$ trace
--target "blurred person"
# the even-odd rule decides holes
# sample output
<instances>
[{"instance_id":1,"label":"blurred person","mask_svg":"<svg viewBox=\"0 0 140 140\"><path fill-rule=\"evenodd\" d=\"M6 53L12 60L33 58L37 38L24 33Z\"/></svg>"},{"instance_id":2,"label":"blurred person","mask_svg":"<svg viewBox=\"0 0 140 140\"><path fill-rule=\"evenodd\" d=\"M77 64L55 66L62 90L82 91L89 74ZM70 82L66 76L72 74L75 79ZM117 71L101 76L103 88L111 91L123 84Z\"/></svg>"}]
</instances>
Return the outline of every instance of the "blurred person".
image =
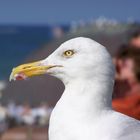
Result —
<instances>
[{"instance_id":1,"label":"blurred person","mask_svg":"<svg viewBox=\"0 0 140 140\"><path fill-rule=\"evenodd\" d=\"M54 26L52 33L53 33L53 37L57 39L61 38L64 34L64 32L62 28L58 26L56 26L55 28Z\"/></svg>"},{"instance_id":2,"label":"blurred person","mask_svg":"<svg viewBox=\"0 0 140 140\"><path fill-rule=\"evenodd\" d=\"M7 120L6 122L7 117L7 113L8 115L7 110L4 106L0 105L0 134L4 132L8 127Z\"/></svg>"},{"instance_id":3,"label":"blurred person","mask_svg":"<svg viewBox=\"0 0 140 140\"><path fill-rule=\"evenodd\" d=\"M16 105L14 101L10 101L7 105L8 115L9 116L13 118L15 117L16 111Z\"/></svg>"},{"instance_id":4,"label":"blurred person","mask_svg":"<svg viewBox=\"0 0 140 140\"><path fill-rule=\"evenodd\" d=\"M49 120L51 112L49 107L47 103L41 103L40 106L33 109L32 110L33 115L36 119L36 123L40 125L48 125Z\"/></svg>"},{"instance_id":5,"label":"blurred person","mask_svg":"<svg viewBox=\"0 0 140 140\"><path fill-rule=\"evenodd\" d=\"M115 84L113 97L114 97L112 104L115 110L130 116L140 120L140 50L139 48L131 47L125 47L119 52L117 56L116 69L116 82Z\"/></svg>"},{"instance_id":6,"label":"blurred person","mask_svg":"<svg viewBox=\"0 0 140 140\"><path fill-rule=\"evenodd\" d=\"M124 97L131 94L140 94L140 50L139 48L127 47L123 49L118 53L118 54L116 58L116 63L115 61L116 67L116 83L115 85L113 97L115 98Z\"/></svg>"},{"instance_id":7,"label":"blurred person","mask_svg":"<svg viewBox=\"0 0 140 140\"><path fill-rule=\"evenodd\" d=\"M7 114L7 110L4 106L0 105L0 122L6 119L8 112Z\"/></svg>"},{"instance_id":8,"label":"blurred person","mask_svg":"<svg viewBox=\"0 0 140 140\"><path fill-rule=\"evenodd\" d=\"M7 120L8 124L8 127L11 128L15 127L16 126L18 121L15 119L17 119L19 115L16 114L18 114L17 110L18 112L16 104L14 101L10 101L9 103L8 101L7 107L6 105L8 116ZM18 120L19 120L19 119L18 118Z\"/></svg>"},{"instance_id":9,"label":"blurred person","mask_svg":"<svg viewBox=\"0 0 140 140\"><path fill-rule=\"evenodd\" d=\"M27 103L26 102L23 106L23 110L21 114L21 120L23 124L28 125L33 125L35 121L35 120L32 114L32 110L29 104Z\"/></svg>"},{"instance_id":10,"label":"blurred person","mask_svg":"<svg viewBox=\"0 0 140 140\"><path fill-rule=\"evenodd\" d=\"M15 112L15 116L14 117L17 123L20 124L22 123L22 119L21 116L24 109L22 105L20 104L16 105L16 106L15 110L16 108Z\"/></svg>"},{"instance_id":11,"label":"blurred person","mask_svg":"<svg viewBox=\"0 0 140 140\"><path fill-rule=\"evenodd\" d=\"M128 45L138 48L140 48L140 31L137 31L133 33L130 38L128 43L130 44Z\"/></svg>"}]
</instances>

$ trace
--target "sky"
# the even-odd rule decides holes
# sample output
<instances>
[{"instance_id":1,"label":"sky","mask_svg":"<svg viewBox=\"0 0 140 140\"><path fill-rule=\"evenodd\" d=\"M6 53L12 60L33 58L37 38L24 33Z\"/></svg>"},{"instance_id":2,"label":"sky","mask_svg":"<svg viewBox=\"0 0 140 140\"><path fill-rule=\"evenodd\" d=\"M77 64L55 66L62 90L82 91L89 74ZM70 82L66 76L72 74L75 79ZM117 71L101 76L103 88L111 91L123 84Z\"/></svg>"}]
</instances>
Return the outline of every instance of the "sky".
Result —
<instances>
[{"instance_id":1,"label":"sky","mask_svg":"<svg viewBox=\"0 0 140 140\"><path fill-rule=\"evenodd\" d=\"M110 19L114 19L122 21L125 21L129 19L132 19L140 22L140 1L138 0L0 0L0 24L52 24L65 23L69 23L73 21L86 20L95 19L99 17L103 16Z\"/></svg>"}]
</instances>

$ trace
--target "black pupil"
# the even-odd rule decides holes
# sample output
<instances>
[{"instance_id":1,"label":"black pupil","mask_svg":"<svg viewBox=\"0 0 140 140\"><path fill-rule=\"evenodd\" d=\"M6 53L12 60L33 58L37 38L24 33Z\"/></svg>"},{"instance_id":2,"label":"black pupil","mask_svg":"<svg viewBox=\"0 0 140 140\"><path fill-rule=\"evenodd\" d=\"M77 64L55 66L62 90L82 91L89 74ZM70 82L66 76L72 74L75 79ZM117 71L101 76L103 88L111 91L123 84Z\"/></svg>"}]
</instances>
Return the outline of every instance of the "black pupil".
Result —
<instances>
[{"instance_id":1,"label":"black pupil","mask_svg":"<svg viewBox=\"0 0 140 140\"><path fill-rule=\"evenodd\" d=\"M73 51L69 50L68 50L63 53L67 56L69 56L73 55Z\"/></svg>"}]
</instances>

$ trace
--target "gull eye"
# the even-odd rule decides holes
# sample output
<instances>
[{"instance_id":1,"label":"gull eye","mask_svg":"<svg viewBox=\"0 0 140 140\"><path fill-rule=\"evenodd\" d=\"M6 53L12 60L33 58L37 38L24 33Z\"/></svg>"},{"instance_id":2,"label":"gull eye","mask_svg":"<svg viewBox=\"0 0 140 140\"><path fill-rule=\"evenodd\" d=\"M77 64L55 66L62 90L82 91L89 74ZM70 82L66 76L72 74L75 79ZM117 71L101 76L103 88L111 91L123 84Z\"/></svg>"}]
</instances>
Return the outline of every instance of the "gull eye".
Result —
<instances>
[{"instance_id":1,"label":"gull eye","mask_svg":"<svg viewBox=\"0 0 140 140\"><path fill-rule=\"evenodd\" d=\"M62 54L66 57L71 57L74 53L74 51L72 50L68 50L66 51Z\"/></svg>"}]
</instances>

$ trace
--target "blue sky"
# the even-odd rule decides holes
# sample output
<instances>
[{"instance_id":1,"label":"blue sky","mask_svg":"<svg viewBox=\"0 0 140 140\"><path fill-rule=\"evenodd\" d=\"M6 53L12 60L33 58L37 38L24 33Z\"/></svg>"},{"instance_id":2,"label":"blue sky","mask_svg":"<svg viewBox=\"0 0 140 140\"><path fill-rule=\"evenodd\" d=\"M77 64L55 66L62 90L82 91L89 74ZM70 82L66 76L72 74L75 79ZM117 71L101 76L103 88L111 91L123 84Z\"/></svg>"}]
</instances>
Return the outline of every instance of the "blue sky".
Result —
<instances>
[{"instance_id":1,"label":"blue sky","mask_svg":"<svg viewBox=\"0 0 140 140\"><path fill-rule=\"evenodd\" d=\"M16 24L43 24L50 23L48 24L64 23L68 23L72 21L84 20L88 20L92 18L94 19L100 17L100 16L104 16L108 18L111 18L123 21L128 20L126 19L131 18L137 21L140 21L140 1L138 0L0 0L0 24L11 24L9 23Z\"/></svg>"}]
</instances>

